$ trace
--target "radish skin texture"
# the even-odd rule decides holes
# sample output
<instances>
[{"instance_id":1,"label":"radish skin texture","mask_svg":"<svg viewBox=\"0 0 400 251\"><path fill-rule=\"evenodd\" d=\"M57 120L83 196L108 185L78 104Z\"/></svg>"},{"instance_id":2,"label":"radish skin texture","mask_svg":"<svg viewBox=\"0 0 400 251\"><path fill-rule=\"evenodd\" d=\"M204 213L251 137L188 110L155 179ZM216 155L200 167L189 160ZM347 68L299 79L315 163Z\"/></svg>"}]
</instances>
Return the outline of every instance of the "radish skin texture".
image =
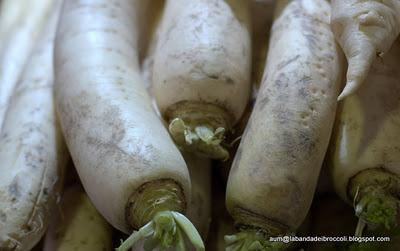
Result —
<instances>
[{"instance_id":1,"label":"radish skin texture","mask_svg":"<svg viewBox=\"0 0 400 251\"><path fill-rule=\"evenodd\" d=\"M93 205L88 197L79 185L68 188L63 195L60 207L60 213L52 221L46 234L43 251L101 251L112 251L112 228L96 209Z\"/></svg>"},{"instance_id":2,"label":"radish skin texture","mask_svg":"<svg viewBox=\"0 0 400 251\"><path fill-rule=\"evenodd\" d=\"M374 62L362 88L353 95L345 99L340 106L330 153L333 179L336 191L345 201L354 205L357 216L366 222L373 221L369 216L368 210L373 208L367 206L377 200L373 200L364 206L365 201L373 195L386 197L376 199L380 201L378 209L385 213L384 222L371 222L384 224L388 220L395 220L398 204L398 199L400 192L399 166L400 162L400 139L397 126L400 122L400 88L399 84L400 74L400 41L397 40L390 51L383 58L383 62ZM389 215L391 209L393 214Z\"/></svg>"},{"instance_id":3,"label":"radish skin texture","mask_svg":"<svg viewBox=\"0 0 400 251\"><path fill-rule=\"evenodd\" d=\"M30 250L40 240L46 229L49 217L55 208L61 188L61 182L68 156L67 151L56 116L53 95L53 48L56 24L61 6L61 1L55 1L51 11L51 16L26 66L11 98L0 136L0 250Z\"/></svg>"},{"instance_id":4,"label":"radish skin texture","mask_svg":"<svg viewBox=\"0 0 400 251\"><path fill-rule=\"evenodd\" d=\"M5 116L15 88L20 79L23 70L31 54L33 49L38 41L40 35L57 1L53 0L22 1L20 0L5 0L2 4L2 8L0 14L0 129L4 122Z\"/></svg>"},{"instance_id":5,"label":"radish skin texture","mask_svg":"<svg viewBox=\"0 0 400 251\"><path fill-rule=\"evenodd\" d=\"M389 51L393 43L400 33L400 0L332 0L332 7L331 26L337 40L341 46L345 54L348 61L347 82L345 87L337 100L341 100L350 95L354 94L360 87L367 76L371 66L376 59Z\"/></svg>"},{"instance_id":6,"label":"radish skin texture","mask_svg":"<svg viewBox=\"0 0 400 251\"><path fill-rule=\"evenodd\" d=\"M330 6L327 1L313 0L302 0L300 1L278 1L276 18L272 27L266 66L263 79L255 105L234 160L228 179L226 201L227 208L241 233L225 238L232 249L244 244L240 250L247 250L251 245L279 249L262 237L291 233L298 228L308 213L316 186L319 173L328 144L336 109L336 98L340 88L343 58L331 32L329 24Z\"/></svg>"},{"instance_id":7,"label":"radish skin texture","mask_svg":"<svg viewBox=\"0 0 400 251\"><path fill-rule=\"evenodd\" d=\"M167 0L164 12L157 35L158 39L155 51L152 77L153 87L153 93L161 113L168 123L170 132L175 141L180 148L207 157L219 159L229 158L227 150L223 147L224 136L240 118L247 104L250 93L251 58L250 5L249 1L235 0Z\"/></svg>"},{"instance_id":8,"label":"radish skin texture","mask_svg":"<svg viewBox=\"0 0 400 251\"><path fill-rule=\"evenodd\" d=\"M138 240L154 232L152 241L161 241L160 246L166 248L173 244L171 240L179 239L175 228L193 238L200 249L202 242L192 225L180 224L186 221L181 213L185 213L191 194L190 176L183 158L152 108L151 100L147 93L139 66L139 33L140 14L146 1L114 0L82 0L80 1L65 1L58 29L55 49L56 101L62 128L72 157L85 190L100 213L116 228L126 233L138 230L117 250L127 250Z\"/></svg>"}]
</instances>

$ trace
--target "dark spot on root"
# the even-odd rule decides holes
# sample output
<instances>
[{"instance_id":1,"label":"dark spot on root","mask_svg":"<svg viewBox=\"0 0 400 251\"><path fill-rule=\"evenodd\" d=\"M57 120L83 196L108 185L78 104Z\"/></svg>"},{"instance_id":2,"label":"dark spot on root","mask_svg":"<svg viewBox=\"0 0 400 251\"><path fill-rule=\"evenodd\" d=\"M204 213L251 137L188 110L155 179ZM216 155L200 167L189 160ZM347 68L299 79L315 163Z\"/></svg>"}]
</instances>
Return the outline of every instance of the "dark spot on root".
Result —
<instances>
[{"instance_id":1,"label":"dark spot on root","mask_svg":"<svg viewBox=\"0 0 400 251\"><path fill-rule=\"evenodd\" d=\"M195 27L195 31L199 33L200 33L204 30L203 29L202 25L199 25Z\"/></svg>"},{"instance_id":2,"label":"dark spot on root","mask_svg":"<svg viewBox=\"0 0 400 251\"><path fill-rule=\"evenodd\" d=\"M33 227L29 224L25 224L21 227L27 232L31 232L33 229Z\"/></svg>"},{"instance_id":3,"label":"dark spot on root","mask_svg":"<svg viewBox=\"0 0 400 251\"><path fill-rule=\"evenodd\" d=\"M191 14L189 17L195 20L198 18L198 14Z\"/></svg>"},{"instance_id":4,"label":"dark spot on root","mask_svg":"<svg viewBox=\"0 0 400 251\"><path fill-rule=\"evenodd\" d=\"M5 213L2 211L0 211L0 219L2 222L6 222L7 221L7 217L6 213Z\"/></svg>"},{"instance_id":5,"label":"dark spot on root","mask_svg":"<svg viewBox=\"0 0 400 251\"><path fill-rule=\"evenodd\" d=\"M304 85L309 85L311 83L312 79L310 76L304 76L296 83Z\"/></svg>"},{"instance_id":6,"label":"dark spot on root","mask_svg":"<svg viewBox=\"0 0 400 251\"><path fill-rule=\"evenodd\" d=\"M292 58L285 60L281 62L277 65L277 70L281 70L283 68L287 66L301 57L299 56L301 55L297 55Z\"/></svg>"},{"instance_id":7,"label":"dark spot on root","mask_svg":"<svg viewBox=\"0 0 400 251\"><path fill-rule=\"evenodd\" d=\"M317 48L317 47L320 43L320 41L316 35L312 34L304 34L305 37L307 41L308 45L311 50L311 48L313 49Z\"/></svg>"},{"instance_id":8,"label":"dark spot on root","mask_svg":"<svg viewBox=\"0 0 400 251\"><path fill-rule=\"evenodd\" d=\"M310 155L313 154L314 151L316 147L316 140L307 132L300 131L298 137L300 141L299 146L297 146L305 150L309 156Z\"/></svg>"},{"instance_id":9,"label":"dark spot on root","mask_svg":"<svg viewBox=\"0 0 400 251\"><path fill-rule=\"evenodd\" d=\"M218 80L219 78L219 76L215 74L211 74L207 75L207 77L213 79Z\"/></svg>"},{"instance_id":10,"label":"dark spot on root","mask_svg":"<svg viewBox=\"0 0 400 251\"><path fill-rule=\"evenodd\" d=\"M281 72L277 77L274 83L277 88L282 89L286 88L288 87L289 79L284 72Z\"/></svg>"},{"instance_id":11,"label":"dark spot on root","mask_svg":"<svg viewBox=\"0 0 400 251\"><path fill-rule=\"evenodd\" d=\"M18 176L17 178L16 176L10 185L9 184L8 191L12 198L13 197L12 201L14 201L21 196L20 188L18 180Z\"/></svg>"},{"instance_id":12,"label":"dark spot on root","mask_svg":"<svg viewBox=\"0 0 400 251\"><path fill-rule=\"evenodd\" d=\"M235 82L232 78L228 77L225 77L225 80L227 84L231 85L235 84Z\"/></svg>"},{"instance_id":13,"label":"dark spot on root","mask_svg":"<svg viewBox=\"0 0 400 251\"><path fill-rule=\"evenodd\" d=\"M304 87L301 87L298 91L298 95L302 98L306 98L308 95L308 89Z\"/></svg>"},{"instance_id":14,"label":"dark spot on root","mask_svg":"<svg viewBox=\"0 0 400 251\"><path fill-rule=\"evenodd\" d=\"M268 96L266 96L262 98L259 103L259 110L264 110L264 109L269 102L270 101Z\"/></svg>"}]
</instances>

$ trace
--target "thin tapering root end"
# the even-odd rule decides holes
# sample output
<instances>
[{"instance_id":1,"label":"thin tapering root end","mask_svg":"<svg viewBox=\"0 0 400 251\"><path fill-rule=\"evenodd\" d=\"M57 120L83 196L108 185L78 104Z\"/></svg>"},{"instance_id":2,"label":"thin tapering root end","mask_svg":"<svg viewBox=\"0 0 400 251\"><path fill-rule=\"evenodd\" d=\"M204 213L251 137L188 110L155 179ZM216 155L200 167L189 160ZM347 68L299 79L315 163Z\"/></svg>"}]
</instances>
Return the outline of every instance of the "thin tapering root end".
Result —
<instances>
[{"instance_id":1,"label":"thin tapering root end","mask_svg":"<svg viewBox=\"0 0 400 251\"><path fill-rule=\"evenodd\" d=\"M215 129L210 126L206 124L192 125L187 125L183 120L179 118L174 118L170 123L169 127L169 131L174 140L179 147L184 150L195 153L199 155L214 159L218 159L227 160L229 157L229 152L221 145L225 139L225 128L220 127Z\"/></svg>"},{"instance_id":2,"label":"thin tapering root end","mask_svg":"<svg viewBox=\"0 0 400 251\"><path fill-rule=\"evenodd\" d=\"M177 212L164 211L156 214L151 221L137 231L136 231L115 250L120 251L128 251L139 241L145 239L144 248L146 251L158 248L162 250L170 248L174 248L174 250L182 251L186 250L185 237L184 239L185 234L192 244L196 251L204 251L205 249L202 239L194 226L185 216Z\"/></svg>"},{"instance_id":3,"label":"thin tapering root end","mask_svg":"<svg viewBox=\"0 0 400 251\"><path fill-rule=\"evenodd\" d=\"M255 230L243 230L238 233L233 235L229 235L225 236L226 250L229 251L276 251L283 250L287 248L287 244L280 242L271 242L267 240L263 233L259 232Z\"/></svg>"},{"instance_id":4,"label":"thin tapering root end","mask_svg":"<svg viewBox=\"0 0 400 251\"><path fill-rule=\"evenodd\" d=\"M337 99L337 101L341 101L350 96L354 94L358 90L361 85L360 82L352 81L348 81L350 82L347 82L343 90L340 94Z\"/></svg>"}]
</instances>

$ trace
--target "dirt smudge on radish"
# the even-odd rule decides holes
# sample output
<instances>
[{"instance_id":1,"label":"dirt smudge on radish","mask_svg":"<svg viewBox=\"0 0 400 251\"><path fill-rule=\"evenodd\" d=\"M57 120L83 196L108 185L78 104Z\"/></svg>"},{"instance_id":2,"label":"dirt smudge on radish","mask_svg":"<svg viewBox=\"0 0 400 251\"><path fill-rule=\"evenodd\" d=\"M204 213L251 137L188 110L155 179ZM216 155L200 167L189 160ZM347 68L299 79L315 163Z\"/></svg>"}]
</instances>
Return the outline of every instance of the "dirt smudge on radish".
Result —
<instances>
[{"instance_id":1,"label":"dirt smudge on radish","mask_svg":"<svg viewBox=\"0 0 400 251\"><path fill-rule=\"evenodd\" d=\"M8 187L8 191L10 195L11 196L13 201L21 197L21 194L19 181L18 176L14 178L12 182Z\"/></svg>"},{"instance_id":2,"label":"dirt smudge on radish","mask_svg":"<svg viewBox=\"0 0 400 251\"><path fill-rule=\"evenodd\" d=\"M288 87L289 81L289 79L287 75L285 74L287 73L281 72L277 77L274 82L274 86L279 89L283 89Z\"/></svg>"},{"instance_id":3,"label":"dirt smudge on radish","mask_svg":"<svg viewBox=\"0 0 400 251\"><path fill-rule=\"evenodd\" d=\"M259 102L258 106L258 110L262 111L262 110L266 109L265 108L268 104L270 100L268 96L269 95L265 95Z\"/></svg>"},{"instance_id":4,"label":"dirt smudge on radish","mask_svg":"<svg viewBox=\"0 0 400 251\"><path fill-rule=\"evenodd\" d=\"M7 214L0 210L0 219L2 222L6 222L7 220Z\"/></svg>"},{"instance_id":5,"label":"dirt smudge on radish","mask_svg":"<svg viewBox=\"0 0 400 251\"><path fill-rule=\"evenodd\" d=\"M289 59L285 60L281 62L277 65L277 71L281 70L290 64L294 62L300 58L300 55L297 55Z\"/></svg>"}]
</instances>

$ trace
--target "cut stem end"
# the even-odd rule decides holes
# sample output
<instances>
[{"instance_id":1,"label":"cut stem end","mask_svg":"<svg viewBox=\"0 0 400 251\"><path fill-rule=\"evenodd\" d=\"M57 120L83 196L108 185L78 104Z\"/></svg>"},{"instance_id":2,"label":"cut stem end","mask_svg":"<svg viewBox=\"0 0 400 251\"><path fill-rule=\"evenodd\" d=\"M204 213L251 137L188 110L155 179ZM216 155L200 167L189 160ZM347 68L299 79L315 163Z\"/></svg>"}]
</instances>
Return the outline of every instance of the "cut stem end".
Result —
<instances>
[{"instance_id":1,"label":"cut stem end","mask_svg":"<svg viewBox=\"0 0 400 251\"><path fill-rule=\"evenodd\" d=\"M353 199L354 207L356 216L360 219L359 225L365 224L371 226L383 226L389 230L396 226L397 226L397 218L400 202L398 197L400 185L400 179L395 175L382 169L374 168L376 169L369 169L360 173L353 177L350 183L350 195ZM361 234L362 230L356 232Z\"/></svg>"},{"instance_id":2,"label":"cut stem end","mask_svg":"<svg viewBox=\"0 0 400 251\"><path fill-rule=\"evenodd\" d=\"M222 145L225 139L225 128L219 127L215 129L208 124L187 124L180 118L174 118L170 123L169 127L169 131L172 137L180 149L190 152L193 152L199 155L214 159L218 159L227 160L229 157L229 153Z\"/></svg>"},{"instance_id":3,"label":"cut stem end","mask_svg":"<svg viewBox=\"0 0 400 251\"><path fill-rule=\"evenodd\" d=\"M169 211L164 211L156 214L152 220L137 231L136 231L115 250L120 251L128 251L139 241L144 239L144 250L152 250L159 247L162 250L175 247L175 250L186 250L186 246L184 236L186 235L194 247L196 251L204 251L205 249L203 242L198 232L191 222L183 215L177 212Z\"/></svg>"},{"instance_id":4,"label":"cut stem end","mask_svg":"<svg viewBox=\"0 0 400 251\"><path fill-rule=\"evenodd\" d=\"M246 229L248 230L243 230L238 233L233 235L229 235L225 236L226 250L229 251L276 251L283 250L288 247L286 243L280 242L271 242L267 240L265 236L262 232L256 230L252 230Z\"/></svg>"}]
</instances>

